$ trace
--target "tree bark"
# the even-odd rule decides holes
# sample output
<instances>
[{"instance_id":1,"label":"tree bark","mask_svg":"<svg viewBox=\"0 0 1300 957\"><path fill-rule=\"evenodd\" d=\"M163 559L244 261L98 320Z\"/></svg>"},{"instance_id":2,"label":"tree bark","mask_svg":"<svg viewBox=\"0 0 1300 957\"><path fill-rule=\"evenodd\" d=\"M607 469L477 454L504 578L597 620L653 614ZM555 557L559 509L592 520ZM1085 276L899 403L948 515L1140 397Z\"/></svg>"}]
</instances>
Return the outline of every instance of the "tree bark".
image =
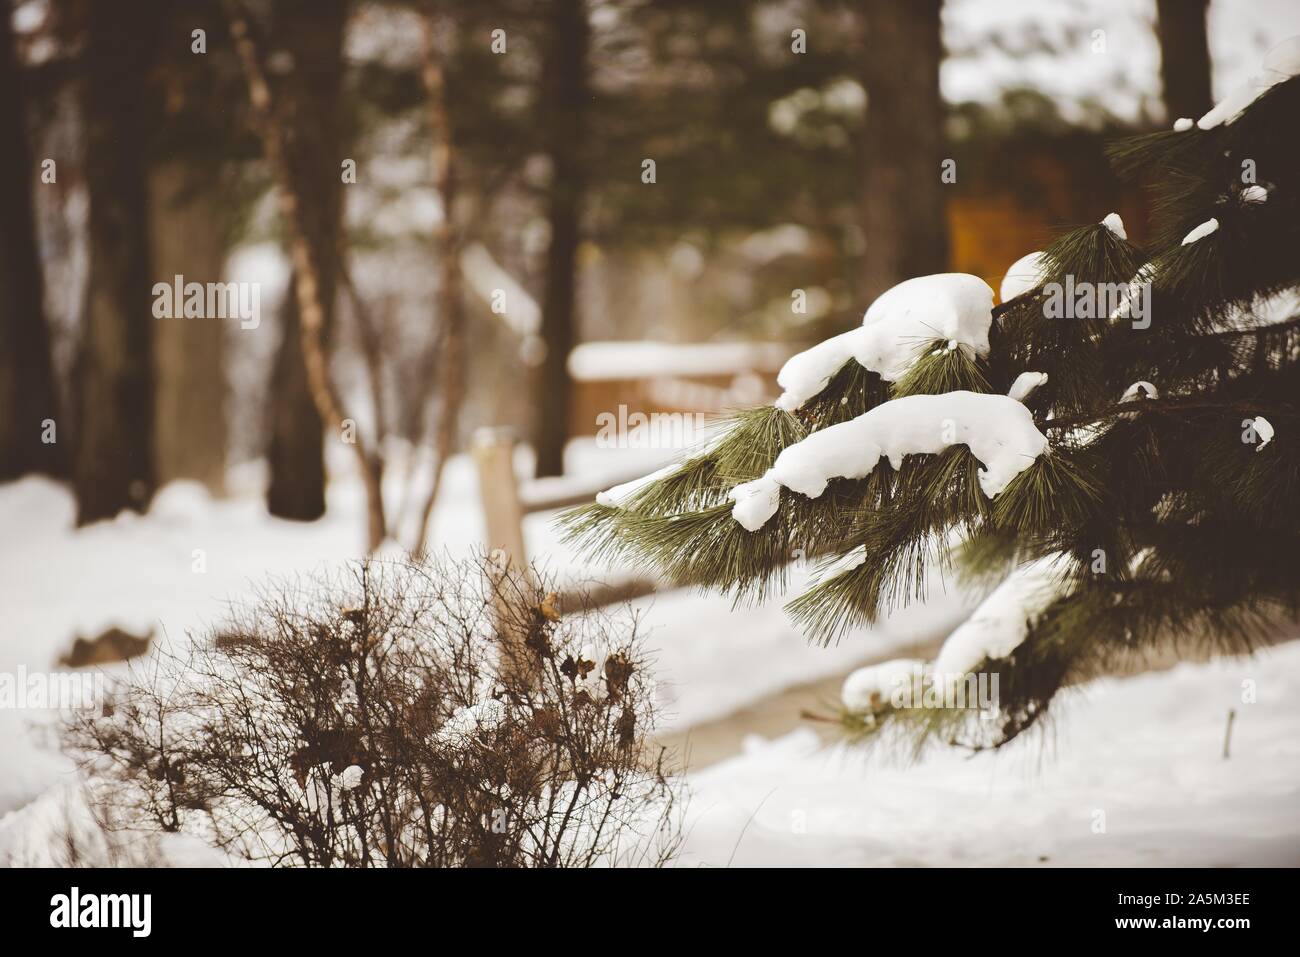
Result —
<instances>
[{"instance_id":1,"label":"tree bark","mask_svg":"<svg viewBox=\"0 0 1300 957\"><path fill-rule=\"evenodd\" d=\"M589 32L585 0L553 0L542 77L540 120L552 165L552 179L548 204L550 234L542 308L541 335L547 349L537 378L538 398L534 432L537 455L537 474L542 476L563 474L563 450L567 441L571 386L566 361L575 341L576 262L580 233L580 209L585 183L581 151L585 133L588 92L587 64Z\"/></svg>"},{"instance_id":2,"label":"tree bark","mask_svg":"<svg viewBox=\"0 0 1300 957\"><path fill-rule=\"evenodd\" d=\"M1170 121L1185 117L1197 119L1212 107L1211 64L1208 46L1206 19L1208 0L1157 0L1157 33L1161 50L1161 75L1165 107Z\"/></svg>"},{"instance_id":3,"label":"tree bark","mask_svg":"<svg viewBox=\"0 0 1300 957\"><path fill-rule=\"evenodd\" d=\"M42 441L45 420L53 420L58 431L58 399L52 364L51 339L44 311L44 283L38 251L32 192L33 178L26 124L24 86L16 61L8 7L0 23L0 97L0 170L0 208L6 210L0 218L0 411L0 482L31 472L60 476L67 472L67 457L62 454L63 445Z\"/></svg>"},{"instance_id":4,"label":"tree bark","mask_svg":"<svg viewBox=\"0 0 1300 957\"><path fill-rule=\"evenodd\" d=\"M175 479L194 479L203 483L215 494L221 494L224 484L228 433L226 416L225 343L228 328L239 328L238 320L208 315L203 318L158 319L154 323L156 420L155 425L156 474L159 485ZM167 162L156 165L150 173L150 205L152 216L153 272L158 282L171 282L175 275L183 276L185 282L221 282L227 247L227 228L219 201L204 177L196 176L184 162Z\"/></svg>"},{"instance_id":5,"label":"tree bark","mask_svg":"<svg viewBox=\"0 0 1300 957\"><path fill-rule=\"evenodd\" d=\"M89 198L88 235L89 279L74 386L77 396L76 442L74 476L79 524L111 517L124 508L145 509L154 489L153 432L152 318L147 174L149 119L147 75L153 22L151 5L118 5L86 3L85 75L81 92L85 129L85 175Z\"/></svg>"},{"instance_id":6,"label":"tree bark","mask_svg":"<svg viewBox=\"0 0 1300 957\"><path fill-rule=\"evenodd\" d=\"M296 1L276 6L275 34L292 58L294 74L286 85L282 119L285 129L285 161L304 201L296 210L310 253L320 311L321 346L327 357L336 309L336 245L342 210L341 151L342 40L347 6L342 0ZM283 336L274 365L270 394L270 418L268 510L277 517L307 521L322 517L325 507L324 422L313 396L303 346L301 305L295 293L305 276L296 266L281 314Z\"/></svg>"},{"instance_id":7,"label":"tree bark","mask_svg":"<svg viewBox=\"0 0 1300 957\"><path fill-rule=\"evenodd\" d=\"M865 41L863 78L868 97L863 138L864 183L862 218L865 246L859 294L865 303L904 279L946 270L948 258L945 185L942 181L944 107L939 86L939 69L942 58L940 0L871 0L863 5Z\"/></svg>"}]
</instances>

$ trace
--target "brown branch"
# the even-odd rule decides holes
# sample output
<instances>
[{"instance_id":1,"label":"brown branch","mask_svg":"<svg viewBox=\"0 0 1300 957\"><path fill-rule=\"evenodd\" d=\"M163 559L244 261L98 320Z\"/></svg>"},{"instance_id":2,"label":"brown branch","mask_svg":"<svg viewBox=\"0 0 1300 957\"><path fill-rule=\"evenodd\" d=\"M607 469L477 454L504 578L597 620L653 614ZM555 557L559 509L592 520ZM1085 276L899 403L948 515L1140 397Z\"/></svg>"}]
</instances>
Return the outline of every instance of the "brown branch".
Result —
<instances>
[{"instance_id":1,"label":"brown branch","mask_svg":"<svg viewBox=\"0 0 1300 957\"><path fill-rule=\"evenodd\" d=\"M1102 409L1053 419L1042 424L1044 429L1061 430L1099 422L1124 415L1152 413L1176 414L1190 412L1234 412L1242 414L1258 414L1261 410L1261 402L1218 402L1196 398L1186 399L1171 398L1138 400L1113 404ZM1283 405L1283 409L1289 410L1290 405Z\"/></svg>"}]
</instances>

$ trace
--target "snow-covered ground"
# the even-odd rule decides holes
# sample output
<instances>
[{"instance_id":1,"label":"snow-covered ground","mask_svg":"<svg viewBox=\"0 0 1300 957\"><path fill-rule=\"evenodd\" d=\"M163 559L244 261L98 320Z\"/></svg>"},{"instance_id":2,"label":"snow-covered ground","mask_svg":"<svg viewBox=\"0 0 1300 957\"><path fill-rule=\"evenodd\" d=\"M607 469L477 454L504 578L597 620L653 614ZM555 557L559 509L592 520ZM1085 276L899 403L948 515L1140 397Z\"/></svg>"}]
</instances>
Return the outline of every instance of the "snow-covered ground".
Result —
<instances>
[{"instance_id":1,"label":"snow-covered ground","mask_svg":"<svg viewBox=\"0 0 1300 957\"><path fill-rule=\"evenodd\" d=\"M742 755L695 774L683 865L978 866L1300 866L1300 642L1290 642L1242 659L1226 659L1128 678L1100 681L1076 690L1063 701L1049 735L1015 741L1000 753L933 753L919 765L903 766L856 751L823 746L809 729L773 741L751 739ZM1228 710L1236 710L1228 761L1222 755Z\"/></svg>"},{"instance_id":2,"label":"snow-covered ground","mask_svg":"<svg viewBox=\"0 0 1300 957\"><path fill-rule=\"evenodd\" d=\"M773 741L751 739L744 754L692 775L684 866L738 864L1300 864L1300 642L1247 658L1091 685L1063 702L1051 737L1021 740L997 755L934 754L919 766L903 767L821 744L807 729ZM343 477L331 484L328 517L310 525L271 520L260 503L258 470L247 466L231 474L231 498L213 501L198 487L178 484L162 491L150 513L74 530L72 498L63 486L34 478L0 487L0 672L49 669L76 634L92 636L113 624L173 641L219 618L225 605L271 578L311 573L357 556L363 542L362 500L355 483ZM734 611L727 599L672 590L638 602L656 658L670 728L681 729L731 713L787 688L834 675L951 630L973 606L972 597L943 592L830 649L808 646L776 604ZM43 712L0 709L0 853L39 862L48 839L76 809L75 773L46 738ZM468 460L451 463L432 539L453 554L473 548L482 536L475 476ZM563 578L611 577L620 570L595 567L557 542L548 514L537 514L525 526L530 552ZM574 464L585 474L611 474L657 463L578 447ZM172 863L214 860L197 844L167 848ZM1220 757L1227 709L1237 710L1230 761ZM1243 680L1257 684L1257 704L1242 703ZM1102 811L1106 832L1093 833ZM198 548L207 571L195 571Z\"/></svg>"},{"instance_id":3,"label":"snow-covered ground","mask_svg":"<svg viewBox=\"0 0 1300 957\"><path fill-rule=\"evenodd\" d=\"M179 482L160 491L148 515L123 514L115 520L75 530L73 498L64 486L36 477L0 486L0 644L0 673L50 671L76 636L93 637L112 625L172 643L219 620L228 602L242 600L270 580L312 574L355 558L364 548L364 502L347 456L335 457L325 519L303 524L268 518L260 494L262 477L256 465L232 470L229 499L212 500L200 486ZM733 610L728 598L671 590L636 602L656 664L667 731L723 716L785 688L844 672L860 662L945 632L960 620L970 600L940 593L930 605L909 607L871 631L855 633L834 649L809 646L774 601L764 607ZM45 740L43 712L0 708L0 815L23 806L70 774L71 768ZM483 535L476 474L466 457L450 462L430 541L454 556L478 547ZM562 581L618 578L620 570L595 566L557 541L550 513L528 516L525 531L531 556ZM654 465L667 453L602 449L574 444L569 465L578 474L600 476ZM400 451L392 456L390 475L402 475Z\"/></svg>"}]
</instances>

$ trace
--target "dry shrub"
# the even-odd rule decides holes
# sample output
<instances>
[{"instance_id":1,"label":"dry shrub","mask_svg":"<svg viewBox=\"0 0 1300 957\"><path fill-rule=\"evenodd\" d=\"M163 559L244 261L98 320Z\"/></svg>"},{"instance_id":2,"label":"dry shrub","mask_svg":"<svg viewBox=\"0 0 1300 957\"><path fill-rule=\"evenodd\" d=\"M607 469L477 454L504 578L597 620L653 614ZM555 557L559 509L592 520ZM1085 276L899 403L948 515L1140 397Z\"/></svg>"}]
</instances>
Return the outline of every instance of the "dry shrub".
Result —
<instances>
[{"instance_id":1,"label":"dry shrub","mask_svg":"<svg viewBox=\"0 0 1300 957\"><path fill-rule=\"evenodd\" d=\"M535 569L531 578L500 572L489 559L414 564L367 562L329 579L273 588L180 656L159 652L118 690L107 715L80 715L67 729L67 745L86 767L97 797L116 820L133 829L194 834L230 854L263 864L299 866L499 866L540 867L666 863L679 844L680 785L666 765L665 752L647 741L655 720L654 689L633 615L583 607L561 613Z\"/></svg>"}]
</instances>

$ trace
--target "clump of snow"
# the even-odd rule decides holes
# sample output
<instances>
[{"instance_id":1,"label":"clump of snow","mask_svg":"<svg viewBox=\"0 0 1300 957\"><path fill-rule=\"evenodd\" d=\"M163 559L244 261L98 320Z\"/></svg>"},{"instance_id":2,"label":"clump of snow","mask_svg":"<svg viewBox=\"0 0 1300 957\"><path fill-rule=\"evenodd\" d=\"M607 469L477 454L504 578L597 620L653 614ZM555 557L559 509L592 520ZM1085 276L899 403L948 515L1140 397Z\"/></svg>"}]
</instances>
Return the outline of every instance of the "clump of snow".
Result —
<instances>
[{"instance_id":1,"label":"clump of snow","mask_svg":"<svg viewBox=\"0 0 1300 957\"><path fill-rule=\"evenodd\" d=\"M867 713L877 710L881 704L888 700L894 690L913 681L925 671L926 663L919 659L901 658L857 669L846 678L841 691L841 699L845 708L854 713Z\"/></svg>"},{"instance_id":2,"label":"clump of snow","mask_svg":"<svg viewBox=\"0 0 1300 957\"><path fill-rule=\"evenodd\" d=\"M895 469L900 468L904 457L910 454L936 454L953 445L966 444L986 468L980 474L981 487L992 498L1047 449L1047 440L1037 429L1026 406L1007 396L958 391L937 395L914 395L891 400L852 420L822 430L783 451L772 468L773 476L780 484L813 498L820 495L831 478L862 478L870 474L882 456L887 458Z\"/></svg>"},{"instance_id":3,"label":"clump of snow","mask_svg":"<svg viewBox=\"0 0 1300 957\"><path fill-rule=\"evenodd\" d=\"M477 734L497 728L506 720L506 707L500 700L488 698L474 704L461 708L452 715L439 731L439 739L447 743L458 744L466 743Z\"/></svg>"},{"instance_id":4,"label":"clump of snow","mask_svg":"<svg viewBox=\"0 0 1300 957\"><path fill-rule=\"evenodd\" d=\"M1000 301L1006 302L1034 288L1043 282L1044 274L1043 252L1035 251L1023 256L1010 266L1004 276L999 289Z\"/></svg>"},{"instance_id":5,"label":"clump of snow","mask_svg":"<svg viewBox=\"0 0 1300 957\"><path fill-rule=\"evenodd\" d=\"M971 673L985 661L1007 658L1025 639L1031 626L1045 610L1067 590L1060 555L1050 555L1019 566L980 604L968 620L955 629L942 646L931 667L935 674L952 676Z\"/></svg>"},{"instance_id":6,"label":"clump of snow","mask_svg":"<svg viewBox=\"0 0 1300 957\"><path fill-rule=\"evenodd\" d=\"M1202 131L1231 123L1260 96L1277 84L1293 76L1300 75L1300 35L1283 41L1271 49L1264 57L1260 71L1234 90L1197 121L1197 125Z\"/></svg>"},{"instance_id":7,"label":"clump of snow","mask_svg":"<svg viewBox=\"0 0 1300 957\"><path fill-rule=\"evenodd\" d=\"M864 545L859 545L839 556L825 566L822 570L822 579L828 578L852 570L861 566L866 562L866 549Z\"/></svg>"},{"instance_id":8,"label":"clump of snow","mask_svg":"<svg viewBox=\"0 0 1300 957\"><path fill-rule=\"evenodd\" d=\"M597 494L596 499L597 503L606 507L621 508L638 494L646 487L677 472L681 468L681 463L673 462L651 473L613 487Z\"/></svg>"},{"instance_id":9,"label":"clump of snow","mask_svg":"<svg viewBox=\"0 0 1300 957\"><path fill-rule=\"evenodd\" d=\"M982 280L969 274L947 273L913 278L896 285L876 299L865 314L862 326L827 340L789 359L778 374L778 382L784 391L776 404L787 411L795 411L825 388L831 377L851 358L889 383L900 379L933 340L942 338L981 356L988 354L988 330L992 320L993 290Z\"/></svg>"},{"instance_id":10,"label":"clump of snow","mask_svg":"<svg viewBox=\"0 0 1300 957\"><path fill-rule=\"evenodd\" d=\"M1048 381L1048 374L1041 372L1027 372L1021 373L1013 383L1007 393L1010 398L1022 402L1036 389Z\"/></svg>"},{"instance_id":11,"label":"clump of snow","mask_svg":"<svg viewBox=\"0 0 1300 957\"><path fill-rule=\"evenodd\" d=\"M1267 201L1268 197L1268 190L1264 187L1260 185L1250 185L1243 189L1240 194L1241 201L1245 203L1262 203Z\"/></svg>"},{"instance_id":12,"label":"clump of snow","mask_svg":"<svg viewBox=\"0 0 1300 957\"><path fill-rule=\"evenodd\" d=\"M969 618L957 627L944 642L932 664L913 659L897 659L855 670L846 680L841 693L843 705L853 713L866 713L878 710L892 691L918 679L952 686L987 661L1004 659L1025 641L1033 624L1052 603L1068 591L1064 556L1057 553L1020 565L982 601Z\"/></svg>"},{"instance_id":13,"label":"clump of snow","mask_svg":"<svg viewBox=\"0 0 1300 957\"><path fill-rule=\"evenodd\" d=\"M351 765L344 770L338 777L338 786L341 790L350 791L355 789L360 786L363 776L363 769L357 765Z\"/></svg>"},{"instance_id":14,"label":"clump of snow","mask_svg":"<svg viewBox=\"0 0 1300 957\"><path fill-rule=\"evenodd\" d=\"M1139 380L1128 387L1121 396L1120 402L1124 403L1147 399L1159 399L1158 389L1150 382L1143 380Z\"/></svg>"},{"instance_id":15,"label":"clump of snow","mask_svg":"<svg viewBox=\"0 0 1300 957\"><path fill-rule=\"evenodd\" d=\"M1213 233L1219 228L1219 223L1218 219L1213 217L1202 223L1189 232L1183 239L1181 243L1184 246L1192 244Z\"/></svg>"},{"instance_id":16,"label":"clump of snow","mask_svg":"<svg viewBox=\"0 0 1300 957\"><path fill-rule=\"evenodd\" d=\"M1048 449L1047 438L1035 427L1031 413L1021 402L1009 396L957 391L936 395L912 395L885 402L854 419L825 428L786 448L764 476L732 489L733 517L751 532L761 528L774 513L780 485L812 498L820 496L831 478L863 479L873 471L882 456L897 470L906 455L936 454L954 445L966 445L984 466L978 477L983 491L990 499L1001 493L1009 482Z\"/></svg>"},{"instance_id":17,"label":"clump of snow","mask_svg":"<svg viewBox=\"0 0 1300 957\"><path fill-rule=\"evenodd\" d=\"M795 411L807 401L824 389L836 372L855 355L859 341L864 331L861 327L830 338L790 358L781 369L776 380L784 391L776 402L777 406L789 412Z\"/></svg>"},{"instance_id":18,"label":"clump of snow","mask_svg":"<svg viewBox=\"0 0 1300 957\"><path fill-rule=\"evenodd\" d=\"M1190 130L1195 126L1195 121L1191 118L1183 117L1178 119L1173 123L1173 128L1175 131L1182 132Z\"/></svg>"},{"instance_id":19,"label":"clump of snow","mask_svg":"<svg viewBox=\"0 0 1300 957\"><path fill-rule=\"evenodd\" d=\"M759 478L733 487L729 493L729 498L735 502L732 511L732 517L747 530L753 532L764 526L776 511L779 504L780 485L772 478L770 470Z\"/></svg>"},{"instance_id":20,"label":"clump of snow","mask_svg":"<svg viewBox=\"0 0 1300 957\"><path fill-rule=\"evenodd\" d=\"M1268 420L1261 416L1254 418L1251 424L1254 431L1262 440L1257 445L1255 451L1259 453L1272 440L1275 434L1274 428Z\"/></svg>"},{"instance_id":21,"label":"clump of snow","mask_svg":"<svg viewBox=\"0 0 1300 957\"><path fill-rule=\"evenodd\" d=\"M1117 213L1111 211L1101 222L1111 233L1121 240L1127 240L1127 234L1121 218Z\"/></svg>"}]
</instances>

